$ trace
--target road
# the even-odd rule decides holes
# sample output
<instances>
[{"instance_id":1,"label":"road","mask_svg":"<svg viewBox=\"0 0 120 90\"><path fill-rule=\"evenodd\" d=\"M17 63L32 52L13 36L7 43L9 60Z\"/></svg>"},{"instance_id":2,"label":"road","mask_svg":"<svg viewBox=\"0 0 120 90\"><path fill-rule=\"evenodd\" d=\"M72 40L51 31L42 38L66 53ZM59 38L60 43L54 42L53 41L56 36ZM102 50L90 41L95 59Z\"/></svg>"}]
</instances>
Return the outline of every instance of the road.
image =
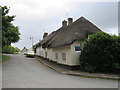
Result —
<instances>
[{"instance_id":1,"label":"road","mask_svg":"<svg viewBox=\"0 0 120 90\"><path fill-rule=\"evenodd\" d=\"M21 54L16 55L12 55L11 53L9 60L4 62L2 65L2 87L5 88L118 88L118 81L109 80L97 79L85 78L81 77L73 76L68 75L60 74L49 68L40 63L36 58L28 58Z\"/></svg>"}]
</instances>

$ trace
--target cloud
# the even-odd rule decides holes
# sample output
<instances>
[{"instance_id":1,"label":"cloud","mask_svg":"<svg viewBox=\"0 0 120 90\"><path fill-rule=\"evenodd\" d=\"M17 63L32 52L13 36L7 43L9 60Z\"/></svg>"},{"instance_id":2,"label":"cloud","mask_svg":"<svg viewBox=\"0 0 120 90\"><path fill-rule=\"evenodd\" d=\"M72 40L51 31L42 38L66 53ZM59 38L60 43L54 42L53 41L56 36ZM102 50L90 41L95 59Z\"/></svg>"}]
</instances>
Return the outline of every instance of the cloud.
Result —
<instances>
[{"instance_id":1,"label":"cloud","mask_svg":"<svg viewBox=\"0 0 120 90\"><path fill-rule=\"evenodd\" d=\"M97 3L96 0L89 0L89 3L88 0L3 0L1 5L5 5L10 6L10 15L16 15L16 17L14 23L15 25L20 26L21 38L22 40L18 41L20 42L13 45L16 46L20 48L21 50L25 45L28 49L31 45L31 42L30 37L34 36L34 43L38 42L38 40L42 39L42 36L44 32L46 32L51 33L51 32L56 30L61 27L61 22L69 17L75 18L74 19L74 21L80 17L81 16L83 16L104 31L109 33L116 34L118 33L117 23L118 21L118 14L117 9L118 11L117 1L119 0L105 0L103 3L103 0L97 0ZM114 1L115 2L110 2L110 1ZM91 2L94 1L96 2Z\"/></svg>"},{"instance_id":2,"label":"cloud","mask_svg":"<svg viewBox=\"0 0 120 90\"><path fill-rule=\"evenodd\" d=\"M38 18L36 17L43 18L48 18L52 16L53 18L54 14L52 13L60 14L64 8L65 4L66 4L65 0L58 0L60 1L56 0L22 0L18 1L14 0L11 1L11 0L10 1L6 0L4 0L3 5L6 5L11 7L10 14L14 14L18 16L20 18Z\"/></svg>"},{"instance_id":3,"label":"cloud","mask_svg":"<svg viewBox=\"0 0 120 90\"><path fill-rule=\"evenodd\" d=\"M81 3L77 3L73 4L75 8L70 7L73 9L71 9L71 13L70 14L76 18L81 17L79 16L83 16L85 17L94 24L98 27L104 31L109 32L111 31L112 33L117 35L118 29L117 30L118 24L118 3L116 2L89 2L85 3L87 2L83 2ZM114 28L114 32L113 33L113 28ZM111 27L112 29L110 29Z\"/></svg>"}]
</instances>

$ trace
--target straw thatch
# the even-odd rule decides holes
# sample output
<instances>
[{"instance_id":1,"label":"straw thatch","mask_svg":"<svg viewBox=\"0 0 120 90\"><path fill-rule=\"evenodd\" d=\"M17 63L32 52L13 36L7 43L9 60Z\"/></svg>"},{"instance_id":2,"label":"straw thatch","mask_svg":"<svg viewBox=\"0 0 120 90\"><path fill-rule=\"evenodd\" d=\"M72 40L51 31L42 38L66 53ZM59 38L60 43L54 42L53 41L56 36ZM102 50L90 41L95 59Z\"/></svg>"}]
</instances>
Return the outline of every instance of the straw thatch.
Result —
<instances>
[{"instance_id":1,"label":"straw thatch","mask_svg":"<svg viewBox=\"0 0 120 90\"><path fill-rule=\"evenodd\" d=\"M89 36L87 35L92 34L100 31L102 31L93 24L89 21L87 20L83 17L80 18L74 22L69 25L59 28L58 30L53 32L42 40L42 41L37 44L36 46L42 45L43 48L52 48L61 46L65 45L69 45L73 43L74 41L79 40L84 40Z\"/></svg>"}]
</instances>

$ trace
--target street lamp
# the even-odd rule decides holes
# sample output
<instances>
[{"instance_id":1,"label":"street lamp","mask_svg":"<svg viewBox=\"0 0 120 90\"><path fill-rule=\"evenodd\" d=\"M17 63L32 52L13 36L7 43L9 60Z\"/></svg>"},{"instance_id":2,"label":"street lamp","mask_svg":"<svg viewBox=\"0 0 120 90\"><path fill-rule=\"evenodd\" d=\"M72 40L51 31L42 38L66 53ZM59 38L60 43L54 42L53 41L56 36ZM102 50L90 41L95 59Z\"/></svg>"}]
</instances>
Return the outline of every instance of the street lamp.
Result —
<instances>
[{"instance_id":1,"label":"street lamp","mask_svg":"<svg viewBox=\"0 0 120 90\"><path fill-rule=\"evenodd\" d=\"M33 37L30 37L30 38L32 41L32 47L33 45Z\"/></svg>"}]
</instances>

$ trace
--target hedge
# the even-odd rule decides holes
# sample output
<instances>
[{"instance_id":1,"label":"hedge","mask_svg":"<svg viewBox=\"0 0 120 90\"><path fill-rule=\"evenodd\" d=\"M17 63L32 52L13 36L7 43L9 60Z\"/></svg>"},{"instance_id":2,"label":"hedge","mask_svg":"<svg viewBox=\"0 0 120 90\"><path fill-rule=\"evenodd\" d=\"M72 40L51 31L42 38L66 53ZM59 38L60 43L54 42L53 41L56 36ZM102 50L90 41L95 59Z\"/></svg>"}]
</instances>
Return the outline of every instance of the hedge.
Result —
<instances>
[{"instance_id":1,"label":"hedge","mask_svg":"<svg viewBox=\"0 0 120 90\"><path fill-rule=\"evenodd\" d=\"M92 35L85 41L84 46L81 52L80 59L80 68L85 71L90 72L106 72L115 73L119 73L120 69L120 36L113 36L108 34L104 32L99 32L97 33Z\"/></svg>"},{"instance_id":2,"label":"hedge","mask_svg":"<svg viewBox=\"0 0 120 90\"><path fill-rule=\"evenodd\" d=\"M3 47L2 48L2 53L12 54L16 54L14 53L19 52L19 49L11 46L5 46Z\"/></svg>"}]
</instances>

